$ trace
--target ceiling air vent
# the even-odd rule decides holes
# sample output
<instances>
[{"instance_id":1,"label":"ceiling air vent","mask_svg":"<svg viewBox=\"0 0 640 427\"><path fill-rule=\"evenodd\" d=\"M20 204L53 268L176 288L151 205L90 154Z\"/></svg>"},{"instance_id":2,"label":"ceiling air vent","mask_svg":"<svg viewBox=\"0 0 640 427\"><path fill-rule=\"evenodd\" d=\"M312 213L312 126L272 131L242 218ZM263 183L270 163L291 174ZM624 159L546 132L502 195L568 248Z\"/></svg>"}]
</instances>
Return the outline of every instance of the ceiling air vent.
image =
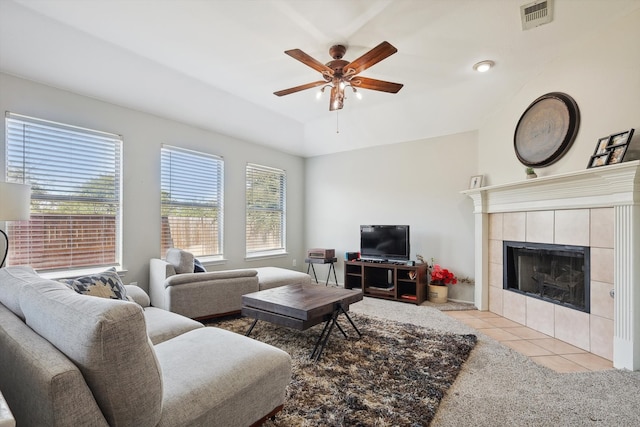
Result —
<instances>
[{"instance_id":1,"label":"ceiling air vent","mask_svg":"<svg viewBox=\"0 0 640 427\"><path fill-rule=\"evenodd\" d=\"M520 6L521 17L523 30L527 30L551 22L553 17L553 0L542 0Z\"/></svg>"}]
</instances>

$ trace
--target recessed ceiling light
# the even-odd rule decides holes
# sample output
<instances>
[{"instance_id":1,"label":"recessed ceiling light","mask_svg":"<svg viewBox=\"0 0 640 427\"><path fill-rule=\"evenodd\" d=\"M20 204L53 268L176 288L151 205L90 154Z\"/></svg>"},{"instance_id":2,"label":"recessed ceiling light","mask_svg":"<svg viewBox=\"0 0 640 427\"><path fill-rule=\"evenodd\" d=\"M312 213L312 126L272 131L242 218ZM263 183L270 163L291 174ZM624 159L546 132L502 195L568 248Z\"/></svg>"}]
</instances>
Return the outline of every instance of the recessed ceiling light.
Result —
<instances>
[{"instance_id":1,"label":"recessed ceiling light","mask_svg":"<svg viewBox=\"0 0 640 427\"><path fill-rule=\"evenodd\" d=\"M490 60L486 60L477 63L473 65L473 69L479 72L485 72L492 68L495 64L495 62Z\"/></svg>"}]
</instances>

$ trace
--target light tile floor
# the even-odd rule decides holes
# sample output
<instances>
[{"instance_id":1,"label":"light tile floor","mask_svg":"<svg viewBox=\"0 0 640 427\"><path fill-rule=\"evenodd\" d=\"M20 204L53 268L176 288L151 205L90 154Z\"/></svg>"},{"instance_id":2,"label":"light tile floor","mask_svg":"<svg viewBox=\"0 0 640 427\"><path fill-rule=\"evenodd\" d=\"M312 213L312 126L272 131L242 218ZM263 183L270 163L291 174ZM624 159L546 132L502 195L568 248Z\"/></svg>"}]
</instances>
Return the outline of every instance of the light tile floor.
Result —
<instances>
[{"instance_id":1,"label":"light tile floor","mask_svg":"<svg viewBox=\"0 0 640 427\"><path fill-rule=\"evenodd\" d=\"M523 325L487 311L467 310L465 311L444 311L444 313L456 319L528 357L537 363L560 373L594 371L613 369L612 362L608 360L559 340L529 328Z\"/></svg>"}]
</instances>

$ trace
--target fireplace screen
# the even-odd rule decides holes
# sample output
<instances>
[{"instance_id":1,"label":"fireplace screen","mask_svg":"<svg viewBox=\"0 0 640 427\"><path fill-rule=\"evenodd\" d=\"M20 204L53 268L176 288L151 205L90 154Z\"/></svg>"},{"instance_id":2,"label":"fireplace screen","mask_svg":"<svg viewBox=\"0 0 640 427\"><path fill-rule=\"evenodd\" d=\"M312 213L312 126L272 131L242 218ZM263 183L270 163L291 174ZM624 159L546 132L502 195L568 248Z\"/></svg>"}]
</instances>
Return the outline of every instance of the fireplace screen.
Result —
<instances>
[{"instance_id":1,"label":"fireplace screen","mask_svg":"<svg viewBox=\"0 0 640 427\"><path fill-rule=\"evenodd\" d=\"M589 247L504 241L503 245L504 267L503 282L504 289L510 290L589 313L590 254Z\"/></svg>"}]
</instances>

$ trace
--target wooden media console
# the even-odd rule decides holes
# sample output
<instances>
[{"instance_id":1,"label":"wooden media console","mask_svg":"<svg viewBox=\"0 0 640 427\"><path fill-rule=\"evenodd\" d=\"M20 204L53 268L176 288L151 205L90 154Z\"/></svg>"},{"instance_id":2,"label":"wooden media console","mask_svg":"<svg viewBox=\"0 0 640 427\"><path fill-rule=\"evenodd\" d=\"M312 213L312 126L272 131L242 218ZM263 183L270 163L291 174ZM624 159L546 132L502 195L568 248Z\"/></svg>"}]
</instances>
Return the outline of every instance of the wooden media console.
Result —
<instances>
[{"instance_id":1,"label":"wooden media console","mask_svg":"<svg viewBox=\"0 0 640 427\"><path fill-rule=\"evenodd\" d=\"M354 260L345 262L345 270L344 285L345 289L361 289L364 295L373 297L393 300L417 304L421 304L427 299L426 280L426 263L413 266L397 263L371 262Z\"/></svg>"}]
</instances>

